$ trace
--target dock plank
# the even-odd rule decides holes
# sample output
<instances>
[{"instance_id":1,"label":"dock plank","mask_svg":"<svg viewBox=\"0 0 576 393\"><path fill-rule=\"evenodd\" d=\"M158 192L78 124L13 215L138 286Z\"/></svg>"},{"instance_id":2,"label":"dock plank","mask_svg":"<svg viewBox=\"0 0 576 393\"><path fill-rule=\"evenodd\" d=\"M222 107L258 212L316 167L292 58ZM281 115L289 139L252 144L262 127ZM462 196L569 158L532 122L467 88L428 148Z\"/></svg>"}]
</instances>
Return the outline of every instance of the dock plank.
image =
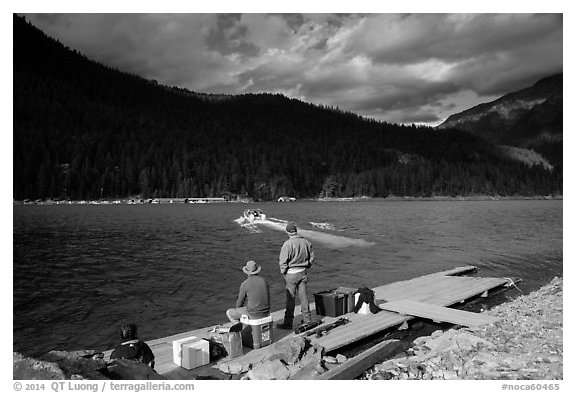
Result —
<instances>
[{"instance_id":1,"label":"dock plank","mask_svg":"<svg viewBox=\"0 0 576 393\"><path fill-rule=\"evenodd\" d=\"M435 321L447 322L464 326L475 327L496 322L500 319L486 314L475 313L438 306L426 303L418 302L410 300L397 300L380 305L380 308L389 311L400 313L400 314L426 318Z\"/></svg>"},{"instance_id":2,"label":"dock plank","mask_svg":"<svg viewBox=\"0 0 576 393\"><path fill-rule=\"evenodd\" d=\"M340 365L313 379L322 380L351 380L355 378L372 366L397 352L406 349L407 345L398 340L386 340L376 345L362 353L346 361Z\"/></svg>"}]
</instances>

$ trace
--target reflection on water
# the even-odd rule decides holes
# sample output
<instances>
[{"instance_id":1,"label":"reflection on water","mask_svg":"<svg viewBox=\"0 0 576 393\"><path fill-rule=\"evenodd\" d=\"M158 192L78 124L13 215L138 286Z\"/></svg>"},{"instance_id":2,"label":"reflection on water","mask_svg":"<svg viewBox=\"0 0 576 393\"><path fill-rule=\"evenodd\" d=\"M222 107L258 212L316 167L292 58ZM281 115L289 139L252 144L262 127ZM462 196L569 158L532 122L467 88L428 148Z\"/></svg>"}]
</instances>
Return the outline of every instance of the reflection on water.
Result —
<instances>
[{"instance_id":1,"label":"reflection on water","mask_svg":"<svg viewBox=\"0 0 576 393\"><path fill-rule=\"evenodd\" d=\"M527 292L562 274L562 201L395 202L391 201L331 202L263 203L248 206L262 209L270 218L269 223L256 225L251 229L239 226L235 221L247 206L238 204L170 205L14 206L14 350L36 355L52 349L107 349L116 341L118 327L128 321L138 323L142 339L152 339L225 321L224 310L235 303L238 286L244 278L241 268L246 260L254 259L264 266L261 274L271 283L272 309L284 308L284 290L277 259L280 248L287 236L284 231L285 221L295 221L301 234L312 240L317 261L310 272L310 293L338 286L354 287L379 285L464 265L477 265L481 276L522 277L521 289Z\"/></svg>"}]
</instances>

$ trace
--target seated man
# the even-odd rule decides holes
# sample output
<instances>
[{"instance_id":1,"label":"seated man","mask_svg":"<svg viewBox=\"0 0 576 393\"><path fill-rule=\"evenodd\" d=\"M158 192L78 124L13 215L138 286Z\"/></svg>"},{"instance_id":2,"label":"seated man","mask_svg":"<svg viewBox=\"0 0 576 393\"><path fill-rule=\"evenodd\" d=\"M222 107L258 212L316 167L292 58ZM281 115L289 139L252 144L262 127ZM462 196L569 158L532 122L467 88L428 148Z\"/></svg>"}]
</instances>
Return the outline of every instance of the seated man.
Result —
<instances>
[{"instance_id":1,"label":"seated man","mask_svg":"<svg viewBox=\"0 0 576 393\"><path fill-rule=\"evenodd\" d=\"M269 316L270 310L270 299L269 286L265 279L258 274L262 268L254 261L248 261L242 269L248 278L241 284L236 304L236 308L228 309L226 314L230 321L234 323L238 323L242 315L246 315L252 319L259 319Z\"/></svg>"},{"instance_id":2,"label":"seated man","mask_svg":"<svg viewBox=\"0 0 576 393\"><path fill-rule=\"evenodd\" d=\"M155 357L149 346L144 341L137 339L137 326L134 324L127 324L122 327L120 335L122 340L121 344L114 349L110 357L112 359L127 359L138 360L145 364L150 365L153 369L155 363L154 361Z\"/></svg>"}]
</instances>

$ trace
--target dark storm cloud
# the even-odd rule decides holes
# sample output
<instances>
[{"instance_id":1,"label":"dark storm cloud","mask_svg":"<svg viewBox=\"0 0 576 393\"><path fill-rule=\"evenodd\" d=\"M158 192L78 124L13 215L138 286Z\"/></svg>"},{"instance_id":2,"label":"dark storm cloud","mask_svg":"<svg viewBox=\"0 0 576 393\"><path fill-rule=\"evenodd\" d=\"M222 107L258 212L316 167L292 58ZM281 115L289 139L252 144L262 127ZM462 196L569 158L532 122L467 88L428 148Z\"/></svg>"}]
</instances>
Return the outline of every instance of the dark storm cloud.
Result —
<instances>
[{"instance_id":1,"label":"dark storm cloud","mask_svg":"<svg viewBox=\"0 0 576 393\"><path fill-rule=\"evenodd\" d=\"M244 56L257 56L261 49L246 41L247 35L247 27L241 24L241 14L219 14L217 17L217 23L215 27L210 30L206 38L206 43L209 48L217 51L223 55L228 55L234 53L238 53Z\"/></svg>"},{"instance_id":2,"label":"dark storm cloud","mask_svg":"<svg viewBox=\"0 0 576 393\"><path fill-rule=\"evenodd\" d=\"M550 37L554 38L559 32L558 27L562 17L555 15L501 14L450 14L416 14L398 17L388 15L366 19L348 43L348 49L353 52L359 51L365 53L377 62L409 64L435 58L453 62L472 58L496 51L514 51L524 46L531 46L540 41L547 41ZM560 37L559 45L563 44Z\"/></svg>"},{"instance_id":3,"label":"dark storm cloud","mask_svg":"<svg viewBox=\"0 0 576 393\"><path fill-rule=\"evenodd\" d=\"M48 34L94 59L159 82L210 93L278 92L310 102L333 105L365 115L389 121L408 122L437 122L450 114L534 83L539 78L562 71L563 23L561 14L373 14L103 14L61 14L57 15L28 15L29 19Z\"/></svg>"},{"instance_id":4,"label":"dark storm cloud","mask_svg":"<svg viewBox=\"0 0 576 393\"><path fill-rule=\"evenodd\" d=\"M501 94L532 84L536 78L562 71L562 15L498 14L417 14L413 15L379 15L363 20L346 44L345 53L363 53L376 64L395 64L408 66L432 61L451 68L448 75L458 88L472 90L479 95Z\"/></svg>"},{"instance_id":5,"label":"dark storm cloud","mask_svg":"<svg viewBox=\"0 0 576 393\"><path fill-rule=\"evenodd\" d=\"M302 24L304 24L305 20L303 15L301 14L276 14L284 18L287 24L293 32L296 32Z\"/></svg>"}]
</instances>

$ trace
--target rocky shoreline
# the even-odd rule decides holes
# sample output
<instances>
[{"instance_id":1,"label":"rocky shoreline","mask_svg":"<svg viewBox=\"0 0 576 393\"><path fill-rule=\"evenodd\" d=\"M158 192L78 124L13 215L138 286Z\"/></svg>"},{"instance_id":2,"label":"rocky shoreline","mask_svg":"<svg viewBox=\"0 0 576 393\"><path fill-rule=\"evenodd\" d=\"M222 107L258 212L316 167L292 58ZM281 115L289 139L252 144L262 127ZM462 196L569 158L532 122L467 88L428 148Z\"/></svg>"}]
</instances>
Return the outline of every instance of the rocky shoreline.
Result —
<instances>
[{"instance_id":1,"label":"rocky shoreline","mask_svg":"<svg viewBox=\"0 0 576 393\"><path fill-rule=\"evenodd\" d=\"M382 363L375 365L358 379L377 380L381 379L389 380L563 380L563 278L554 278L550 283L536 291L516 298L512 301L498 305L485 312L501 319L496 323L476 328L456 328L445 330L436 330L430 335L417 338L407 350Z\"/></svg>"}]
</instances>

